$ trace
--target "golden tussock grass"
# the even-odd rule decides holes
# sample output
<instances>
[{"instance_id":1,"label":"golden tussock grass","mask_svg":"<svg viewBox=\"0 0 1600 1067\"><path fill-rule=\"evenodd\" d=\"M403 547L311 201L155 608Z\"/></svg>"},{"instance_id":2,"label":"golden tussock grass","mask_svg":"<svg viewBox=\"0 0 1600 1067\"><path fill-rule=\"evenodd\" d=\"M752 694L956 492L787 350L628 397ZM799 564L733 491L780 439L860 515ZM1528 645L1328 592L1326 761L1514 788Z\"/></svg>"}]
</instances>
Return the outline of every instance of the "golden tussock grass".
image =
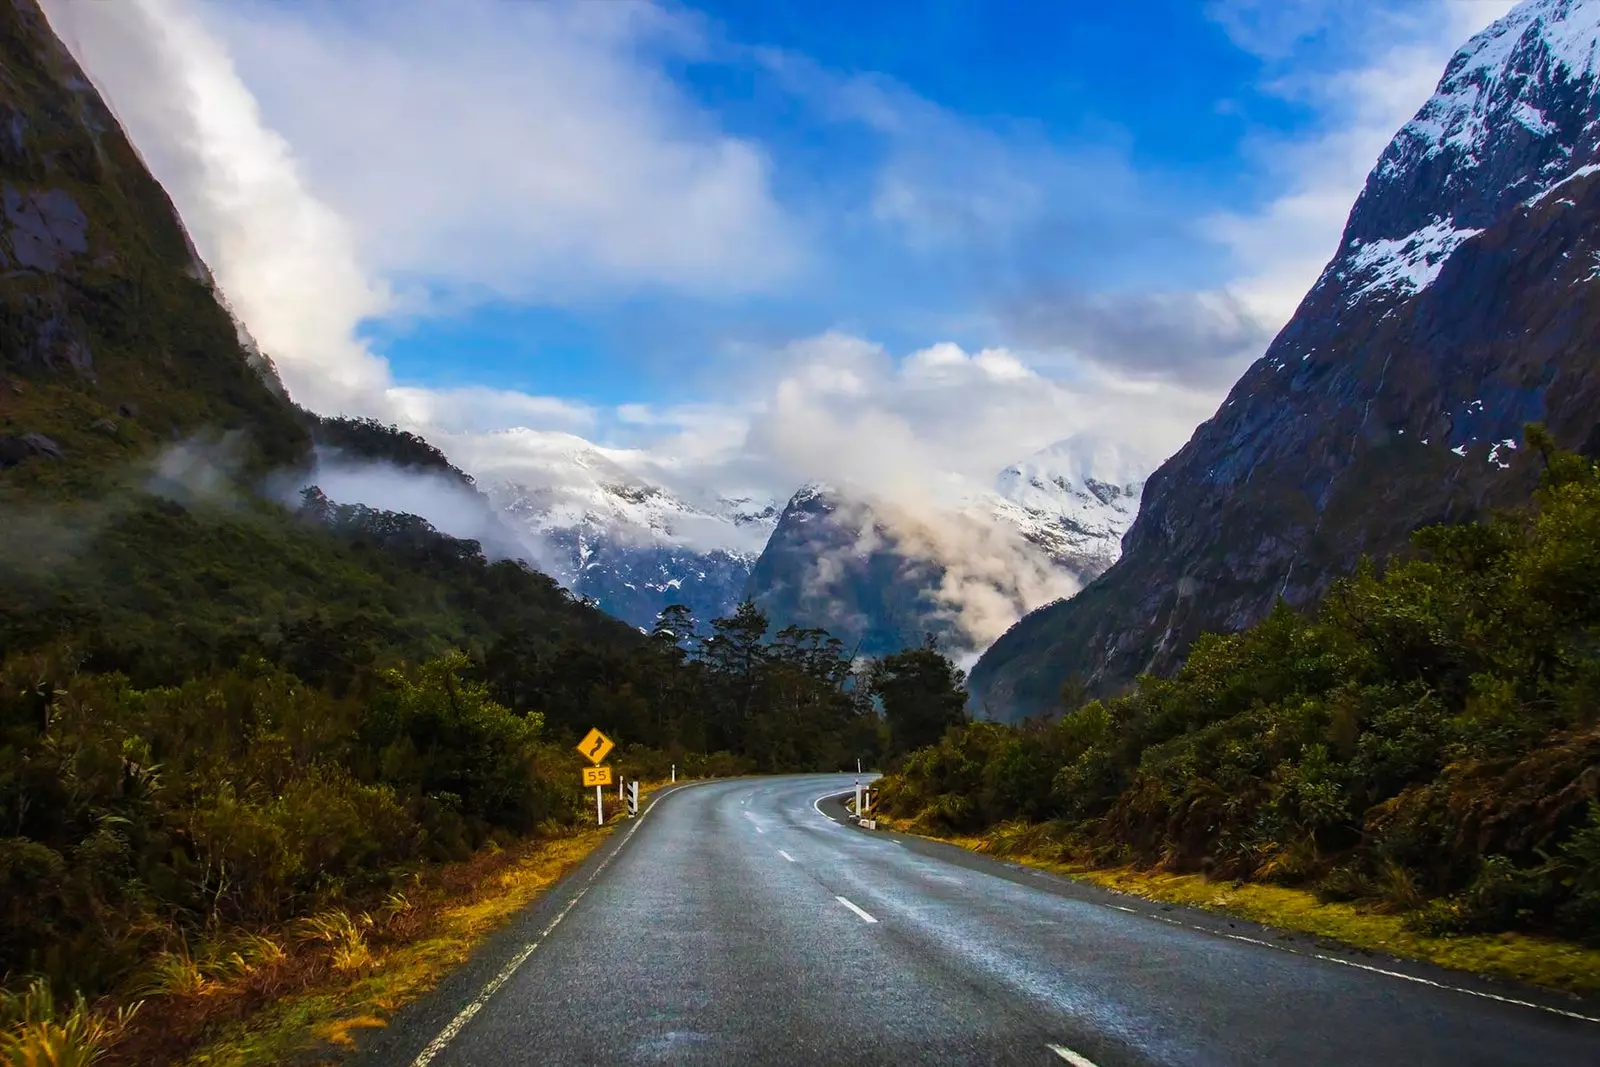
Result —
<instances>
[{"instance_id":1,"label":"golden tussock grass","mask_svg":"<svg viewBox=\"0 0 1600 1067\"><path fill-rule=\"evenodd\" d=\"M468 860L423 872L403 893L394 893L370 913L329 909L298 920L275 932L239 932L192 954L186 949L155 958L136 991L147 1007L104 1059L108 1067L181 1063L199 1067L245 1067L315 1060L320 1048L330 1055L356 1046L363 1031L383 1027L396 1010L432 989L447 973L467 960L473 949L580 862L616 827L628 822L614 794L607 798L607 827L588 826L556 837L527 840L505 848L490 845ZM641 811L663 783L641 784Z\"/></svg>"}]
</instances>

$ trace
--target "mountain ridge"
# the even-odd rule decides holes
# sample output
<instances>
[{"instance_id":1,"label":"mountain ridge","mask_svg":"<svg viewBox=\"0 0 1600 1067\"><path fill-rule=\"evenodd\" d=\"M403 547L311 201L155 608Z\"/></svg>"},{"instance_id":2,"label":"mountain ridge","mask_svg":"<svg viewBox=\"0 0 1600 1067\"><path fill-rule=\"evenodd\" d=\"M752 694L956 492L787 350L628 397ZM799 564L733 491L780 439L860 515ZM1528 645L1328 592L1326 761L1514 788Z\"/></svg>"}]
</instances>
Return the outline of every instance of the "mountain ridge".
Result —
<instances>
[{"instance_id":1,"label":"mountain ridge","mask_svg":"<svg viewBox=\"0 0 1600 1067\"><path fill-rule=\"evenodd\" d=\"M1306 605L1361 556L1402 552L1411 529L1437 520L1463 520L1526 496L1535 473L1519 443L1525 423L1543 420L1564 447L1590 440L1600 387L1584 353L1600 337L1593 267L1598 253L1587 235L1600 210L1595 171L1594 42L1600 35L1600 3L1538 0L1520 6L1458 50L1432 96L1382 153L1353 209L1338 251L1281 332L1189 442L1151 476L1119 562L1074 600L1029 614L993 645L971 672L974 702L1007 719L1048 711L1063 683L1075 677L1095 692L1113 692L1144 671L1171 671L1200 631L1234 631L1261 619L1277 599ZM1509 129L1499 119L1536 113L1544 118Z\"/></svg>"},{"instance_id":2,"label":"mountain ridge","mask_svg":"<svg viewBox=\"0 0 1600 1067\"><path fill-rule=\"evenodd\" d=\"M938 507L915 508L850 487L811 482L792 495L752 572L744 593L779 626L823 627L866 655L881 655L919 644L928 633L951 653L970 655L986 645L991 628L1006 624L1031 605L1071 594L1115 561L1123 534L1136 512L1146 466L1133 451L1081 436L1062 440L1001 471L988 488L963 492Z\"/></svg>"}]
</instances>

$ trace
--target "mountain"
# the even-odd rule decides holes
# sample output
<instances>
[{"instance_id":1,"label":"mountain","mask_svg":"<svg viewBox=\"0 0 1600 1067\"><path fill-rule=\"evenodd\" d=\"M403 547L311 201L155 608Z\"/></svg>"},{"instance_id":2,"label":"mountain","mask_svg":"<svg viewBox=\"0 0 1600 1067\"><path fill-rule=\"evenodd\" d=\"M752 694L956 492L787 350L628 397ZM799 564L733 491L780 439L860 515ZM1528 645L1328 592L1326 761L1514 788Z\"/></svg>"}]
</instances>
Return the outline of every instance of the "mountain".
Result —
<instances>
[{"instance_id":1,"label":"mountain","mask_svg":"<svg viewBox=\"0 0 1600 1067\"><path fill-rule=\"evenodd\" d=\"M1028 607L1072 593L1115 561L1121 538L1136 512L1146 464L1132 453L1083 436L1062 441L999 473L991 489L965 495L949 507L908 507L837 487L815 484L803 488L788 502L744 590L777 627L793 625L825 628L864 655L880 655L920 643L928 632L952 652L975 652Z\"/></svg>"},{"instance_id":2,"label":"mountain","mask_svg":"<svg viewBox=\"0 0 1600 1067\"><path fill-rule=\"evenodd\" d=\"M104 484L115 465L199 432L240 435L236 461L251 470L302 460L310 446L310 436L286 399L269 362L255 349L218 297L165 192L149 173L94 89L32 3L13 3L0 10L7 74L0 82L0 472L0 502L41 483Z\"/></svg>"},{"instance_id":3,"label":"mountain","mask_svg":"<svg viewBox=\"0 0 1600 1067\"><path fill-rule=\"evenodd\" d=\"M0 313L0 661L13 652L66 649L90 668L125 673L137 684L172 685L247 657L267 657L310 679L345 678L400 657L424 658L450 647L482 649L506 633L528 634L543 649L571 641L589 648L637 644L631 629L573 601L548 578L511 562L490 563L476 540L451 537L413 516L301 499L271 487L301 486L325 472L323 460L362 461L414 482L430 477L449 487L464 510L492 517L486 499L426 441L374 423L318 417L296 407L221 296L169 199L34 2L0 4Z\"/></svg>"},{"instance_id":4,"label":"mountain","mask_svg":"<svg viewBox=\"0 0 1600 1067\"><path fill-rule=\"evenodd\" d=\"M1015 527L1078 578L1088 581L1110 567L1120 554L1121 540L1137 513L1144 482L1154 463L1130 448L1081 434L1056 443L999 473L993 489L970 507L974 511L986 510Z\"/></svg>"},{"instance_id":5,"label":"mountain","mask_svg":"<svg viewBox=\"0 0 1600 1067\"><path fill-rule=\"evenodd\" d=\"M1277 598L1308 605L1364 554L1382 557L1402 549L1410 531L1425 523L1463 520L1526 497L1539 465L1519 447L1526 422L1543 421L1564 448L1600 446L1600 371L1592 355L1600 342L1600 170L1596 71L1600 58L1600 4L1592 0L1530 0L1473 38L1450 61L1436 91L1384 150L1351 212L1338 250L1284 329L1186 445L1151 476L1119 561L1078 597L1027 615L991 647L971 672L974 701L1000 717L1016 718L1053 707L1061 683L1074 675L1099 693L1116 690L1144 671L1169 672L1200 632L1237 630L1263 618Z\"/></svg>"},{"instance_id":6,"label":"mountain","mask_svg":"<svg viewBox=\"0 0 1600 1067\"><path fill-rule=\"evenodd\" d=\"M648 628L665 605L685 603L702 622L731 613L741 599L750 572L778 518L777 503L754 495L724 495L668 489L661 471L636 454L599 448L572 435L518 430L520 469L493 471L488 494L539 565L577 596L592 599L601 609L636 626Z\"/></svg>"}]
</instances>

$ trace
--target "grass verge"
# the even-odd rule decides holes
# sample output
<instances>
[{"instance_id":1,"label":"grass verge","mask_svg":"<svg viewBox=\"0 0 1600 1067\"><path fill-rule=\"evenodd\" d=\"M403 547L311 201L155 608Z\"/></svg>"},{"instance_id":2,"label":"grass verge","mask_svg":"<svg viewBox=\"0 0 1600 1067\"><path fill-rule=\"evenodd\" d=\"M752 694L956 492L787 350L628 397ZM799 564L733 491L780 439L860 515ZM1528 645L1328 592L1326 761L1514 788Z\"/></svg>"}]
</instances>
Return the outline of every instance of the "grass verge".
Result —
<instances>
[{"instance_id":1,"label":"grass verge","mask_svg":"<svg viewBox=\"0 0 1600 1067\"><path fill-rule=\"evenodd\" d=\"M1562 992L1600 994L1600 951L1561 941L1514 933L1486 935L1425 936L1406 929L1400 915L1383 913L1358 904L1320 901L1311 891L1269 884L1211 880L1199 874L1176 874L1125 867L1101 868L1053 859L1007 846L1004 837L931 835L911 828L907 820L880 818L880 826L941 841L1145 899L1228 914L1282 930L1313 935L1352 948L1417 960L1455 970L1524 982Z\"/></svg>"},{"instance_id":2,"label":"grass verge","mask_svg":"<svg viewBox=\"0 0 1600 1067\"><path fill-rule=\"evenodd\" d=\"M182 1063L192 1067L263 1067L267 1065L332 1063L355 1046L362 1030L384 1026L395 1011L431 990L446 974L466 961L474 948L590 854L625 818L614 795L608 799L608 825L482 851L469 860L432 871L396 907L371 914L329 911L256 941L277 946L264 963L247 953L233 974L218 978L214 967L185 959L172 961L169 971L193 974L189 981L175 981L145 1004L138 1023L110 1051L106 1065ZM657 788L641 787L641 810Z\"/></svg>"}]
</instances>

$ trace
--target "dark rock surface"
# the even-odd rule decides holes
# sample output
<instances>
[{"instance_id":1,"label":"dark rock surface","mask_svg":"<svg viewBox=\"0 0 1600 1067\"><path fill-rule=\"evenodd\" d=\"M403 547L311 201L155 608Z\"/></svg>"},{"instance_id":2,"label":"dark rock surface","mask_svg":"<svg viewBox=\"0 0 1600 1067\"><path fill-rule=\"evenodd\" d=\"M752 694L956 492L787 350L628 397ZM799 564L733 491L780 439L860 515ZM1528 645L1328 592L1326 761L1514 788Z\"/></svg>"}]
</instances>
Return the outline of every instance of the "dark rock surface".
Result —
<instances>
[{"instance_id":1,"label":"dark rock surface","mask_svg":"<svg viewBox=\"0 0 1600 1067\"><path fill-rule=\"evenodd\" d=\"M1282 332L1186 445L1151 477L1119 562L1076 598L1031 613L994 644L971 672L975 703L1009 720L1051 709L1063 680L1076 676L1096 692L1115 691L1145 671L1169 672L1200 632L1237 630L1262 618L1277 598L1307 606L1365 553L1380 557L1402 550L1418 525L1465 519L1526 498L1538 471L1520 444L1525 422L1542 420L1566 448L1600 436L1600 174L1586 168L1600 150L1593 61L1600 5L1547 0L1521 7L1457 53L1437 92L1383 153L1352 213L1339 251Z\"/></svg>"}]
</instances>

